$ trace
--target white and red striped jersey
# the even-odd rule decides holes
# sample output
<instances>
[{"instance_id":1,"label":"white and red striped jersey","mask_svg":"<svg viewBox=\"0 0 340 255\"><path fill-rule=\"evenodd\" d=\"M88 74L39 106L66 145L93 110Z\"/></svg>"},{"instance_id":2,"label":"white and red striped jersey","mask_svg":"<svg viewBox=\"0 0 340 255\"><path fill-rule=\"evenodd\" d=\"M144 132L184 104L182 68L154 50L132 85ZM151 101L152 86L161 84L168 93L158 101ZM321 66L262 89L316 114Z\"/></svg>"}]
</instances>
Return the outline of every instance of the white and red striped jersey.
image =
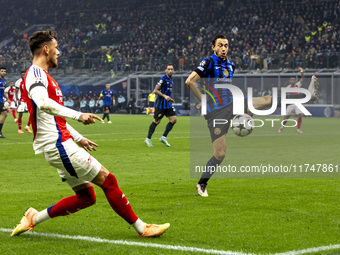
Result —
<instances>
[{"instance_id":1,"label":"white and red striped jersey","mask_svg":"<svg viewBox=\"0 0 340 255\"><path fill-rule=\"evenodd\" d=\"M25 93L27 93L27 105L34 134L34 138L33 147L37 155L52 146L62 147L61 143L71 138L74 140L71 135L70 131L67 127L66 120L64 117L56 116L45 112L37 106L37 105L33 100L30 93L36 84L41 84L37 86L43 86L47 89L48 97L63 107L63 95L56 81L44 70L36 65L32 65L27 71L24 79L25 87Z\"/></svg>"}]
</instances>

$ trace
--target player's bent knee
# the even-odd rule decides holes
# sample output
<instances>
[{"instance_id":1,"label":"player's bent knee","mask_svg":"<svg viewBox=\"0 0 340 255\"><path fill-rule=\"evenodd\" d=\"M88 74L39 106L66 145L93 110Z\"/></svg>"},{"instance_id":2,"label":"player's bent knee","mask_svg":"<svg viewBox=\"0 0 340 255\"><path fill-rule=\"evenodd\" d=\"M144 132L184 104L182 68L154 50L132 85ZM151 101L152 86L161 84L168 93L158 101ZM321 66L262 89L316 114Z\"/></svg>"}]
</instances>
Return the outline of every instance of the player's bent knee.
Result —
<instances>
[{"instance_id":1,"label":"player's bent knee","mask_svg":"<svg viewBox=\"0 0 340 255\"><path fill-rule=\"evenodd\" d=\"M80 190L76 192L77 197L78 199L78 203L79 209L83 209L92 205L96 203L96 197L93 186L91 186L84 189Z\"/></svg>"},{"instance_id":2,"label":"player's bent knee","mask_svg":"<svg viewBox=\"0 0 340 255\"><path fill-rule=\"evenodd\" d=\"M104 183L105 179L109 176L110 173L109 172L105 167L101 166L101 168L98 174L97 175L91 182L99 186L100 186Z\"/></svg>"},{"instance_id":3,"label":"player's bent knee","mask_svg":"<svg viewBox=\"0 0 340 255\"><path fill-rule=\"evenodd\" d=\"M221 152L223 151L215 153L214 152L214 156L217 160L222 161L224 160L225 156L225 152Z\"/></svg>"}]
</instances>

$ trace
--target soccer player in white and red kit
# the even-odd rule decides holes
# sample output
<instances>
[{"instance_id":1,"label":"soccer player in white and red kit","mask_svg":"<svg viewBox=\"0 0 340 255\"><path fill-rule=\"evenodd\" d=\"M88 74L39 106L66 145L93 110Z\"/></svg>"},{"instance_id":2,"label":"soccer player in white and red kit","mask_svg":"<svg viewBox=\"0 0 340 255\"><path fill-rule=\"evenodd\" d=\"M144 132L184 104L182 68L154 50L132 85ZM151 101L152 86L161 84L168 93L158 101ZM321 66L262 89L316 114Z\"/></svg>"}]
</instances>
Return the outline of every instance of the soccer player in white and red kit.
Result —
<instances>
[{"instance_id":1,"label":"soccer player in white and red kit","mask_svg":"<svg viewBox=\"0 0 340 255\"><path fill-rule=\"evenodd\" d=\"M24 112L27 111L27 107L25 93L25 84L24 80L25 74L27 72L23 71L21 73L21 78L16 81L15 86L16 95L18 108L17 109L18 117L17 121L18 125L18 132L19 134L23 134L24 133L22 130L22 117ZM29 127L30 125L30 119L29 119L27 124L25 128L24 128L28 133L32 133L32 132Z\"/></svg>"},{"instance_id":2,"label":"soccer player in white and red kit","mask_svg":"<svg viewBox=\"0 0 340 255\"><path fill-rule=\"evenodd\" d=\"M9 85L10 86L5 89L5 92L8 98L7 107L7 108L11 110L8 111L11 111L14 118L14 121L17 122L16 113L16 103L15 105L16 99L15 95L16 93L14 85L14 82L12 81L10 81Z\"/></svg>"},{"instance_id":3,"label":"soccer player in white and red kit","mask_svg":"<svg viewBox=\"0 0 340 255\"><path fill-rule=\"evenodd\" d=\"M294 105L290 105L287 107L286 116L284 116L283 120L282 125L279 130L279 134L280 133L282 132L284 127L286 124L288 119L294 114L295 114L298 116L297 127L297 132L300 133L304 133L299 129L301 128L303 113L300 109L293 104ZM299 88L301 87L304 80L304 72L301 66L297 68L300 70L301 75L301 79L297 82L295 77L291 77L290 80L290 85L286 86L289 88ZM299 94L297 93L290 93L293 94Z\"/></svg>"},{"instance_id":4,"label":"soccer player in white and red kit","mask_svg":"<svg viewBox=\"0 0 340 255\"><path fill-rule=\"evenodd\" d=\"M27 103L34 135L33 146L36 154L42 153L48 163L56 168L60 176L74 191L75 195L63 199L51 206L39 212L33 208L29 208L20 222L13 231L11 236L15 236L27 231L46 220L59 216L65 216L90 206L96 202L96 197L92 183L97 185L103 190L106 197L113 210L130 224L141 237L159 236L169 228L169 223L161 225L147 224L138 218L132 209L130 203L118 186L116 177L112 174L86 151L96 150L97 145L80 134L66 122L66 117L87 124L93 124L96 120L103 121L95 114L83 113L64 107L62 93L57 83L48 73L49 68L57 67L57 60L59 53L56 34L50 30L35 32L29 41L30 48L33 55L33 63L25 75L25 87L28 98Z\"/></svg>"}]
</instances>

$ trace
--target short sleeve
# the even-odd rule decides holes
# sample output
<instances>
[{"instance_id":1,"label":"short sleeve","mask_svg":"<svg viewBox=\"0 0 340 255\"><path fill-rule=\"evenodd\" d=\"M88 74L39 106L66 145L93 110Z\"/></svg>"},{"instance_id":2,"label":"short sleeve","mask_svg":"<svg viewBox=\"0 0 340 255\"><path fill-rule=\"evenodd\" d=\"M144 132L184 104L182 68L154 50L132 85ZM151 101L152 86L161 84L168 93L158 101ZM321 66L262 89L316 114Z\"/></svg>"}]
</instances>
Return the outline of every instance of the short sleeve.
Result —
<instances>
[{"instance_id":1,"label":"short sleeve","mask_svg":"<svg viewBox=\"0 0 340 255\"><path fill-rule=\"evenodd\" d=\"M157 83L157 85L162 86L164 83L164 81L162 77Z\"/></svg>"},{"instance_id":2,"label":"short sleeve","mask_svg":"<svg viewBox=\"0 0 340 255\"><path fill-rule=\"evenodd\" d=\"M199 65L194 71L201 77L206 77L208 71L210 67L210 62L209 58L206 58L202 60Z\"/></svg>"},{"instance_id":3,"label":"short sleeve","mask_svg":"<svg viewBox=\"0 0 340 255\"><path fill-rule=\"evenodd\" d=\"M28 93L28 95L32 86L32 85L37 84L39 83L44 85L47 89L48 83L47 76L45 72L44 72L42 68L36 66L32 66L29 70L26 76L25 83L26 89Z\"/></svg>"},{"instance_id":4,"label":"short sleeve","mask_svg":"<svg viewBox=\"0 0 340 255\"><path fill-rule=\"evenodd\" d=\"M15 88L20 89L20 86L22 79L18 79L15 83Z\"/></svg>"}]
</instances>

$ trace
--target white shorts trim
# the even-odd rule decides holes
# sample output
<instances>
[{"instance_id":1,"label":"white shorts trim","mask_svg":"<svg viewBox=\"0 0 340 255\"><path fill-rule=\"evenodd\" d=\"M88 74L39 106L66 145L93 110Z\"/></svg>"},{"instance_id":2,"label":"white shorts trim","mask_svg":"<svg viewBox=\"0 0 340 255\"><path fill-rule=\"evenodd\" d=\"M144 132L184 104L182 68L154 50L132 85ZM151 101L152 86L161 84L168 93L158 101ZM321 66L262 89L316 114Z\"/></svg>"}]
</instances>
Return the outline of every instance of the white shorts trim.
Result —
<instances>
[{"instance_id":1,"label":"white shorts trim","mask_svg":"<svg viewBox=\"0 0 340 255\"><path fill-rule=\"evenodd\" d=\"M56 168L60 177L73 188L82 184L90 182L97 176L101 168L101 164L84 149L79 147L74 143L72 139L68 139L68 140L52 147L44 148L43 154L47 162L52 166Z\"/></svg>"}]
</instances>

